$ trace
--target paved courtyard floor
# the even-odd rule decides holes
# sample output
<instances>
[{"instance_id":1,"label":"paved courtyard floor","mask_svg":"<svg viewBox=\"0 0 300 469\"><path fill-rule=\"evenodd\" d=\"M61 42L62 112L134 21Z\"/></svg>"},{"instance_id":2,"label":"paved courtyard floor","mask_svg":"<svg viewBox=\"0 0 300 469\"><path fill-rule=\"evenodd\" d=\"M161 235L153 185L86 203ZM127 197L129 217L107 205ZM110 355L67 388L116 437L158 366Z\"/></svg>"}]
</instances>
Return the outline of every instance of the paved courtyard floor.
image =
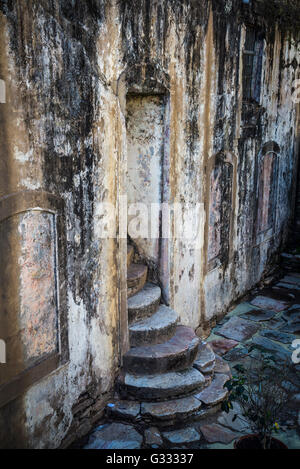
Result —
<instances>
[{"instance_id":1,"label":"paved courtyard floor","mask_svg":"<svg viewBox=\"0 0 300 469\"><path fill-rule=\"evenodd\" d=\"M296 349L297 345L294 341L300 338L300 274L293 272L283 276L269 286L251 291L243 300L227 313L226 317L218 323L207 340L212 346L215 352L228 362L233 373L235 372L233 367L238 364L249 366L255 358L259 358L260 350L272 354L276 361L291 364L291 369L284 384L288 395L288 403L285 410L278 435L273 435L282 441L291 449L300 449L300 363L293 363L292 356L297 357ZM230 415L223 412L216 417L217 421L222 426L243 434L248 432L247 428L243 428L238 418L233 424ZM229 444L219 441L223 438L216 434L211 438L207 448L233 448L234 439ZM249 356L248 349L252 344L256 346ZM238 413L240 409L236 408L232 414Z\"/></svg>"}]
</instances>

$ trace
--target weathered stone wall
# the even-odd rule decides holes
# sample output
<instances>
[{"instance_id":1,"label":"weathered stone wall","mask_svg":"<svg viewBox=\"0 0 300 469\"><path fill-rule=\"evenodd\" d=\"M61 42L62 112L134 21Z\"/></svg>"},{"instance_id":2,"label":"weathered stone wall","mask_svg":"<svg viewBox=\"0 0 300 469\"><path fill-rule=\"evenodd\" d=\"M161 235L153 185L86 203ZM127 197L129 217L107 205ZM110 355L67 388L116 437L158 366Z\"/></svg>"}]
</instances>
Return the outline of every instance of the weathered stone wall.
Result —
<instances>
[{"instance_id":1,"label":"weathered stone wall","mask_svg":"<svg viewBox=\"0 0 300 469\"><path fill-rule=\"evenodd\" d=\"M76 437L87 431L101 413L107 393L111 390L120 359L119 318L122 284L121 279L127 259L119 261L119 245L117 239L107 241L100 238L98 206L102 201L116 202L122 182L122 117L118 100L110 86L106 83L99 67L102 57L97 55L97 43L100 37L100 26L105 24L105 9L100 2L1 2L1 54L0 74L6 85L6 104L1 104L1 180L0 187L1 197L16 193L22 202L25 190L55 195L64 202L63 224L57 227L57 236L64 249L57 263L66 262L56 273L61 291L59 309L61 317L60 334L66 328L69 344L61 343L62 350L67 348L69 357L57 364L57 368L19 397L1 408L0 447L58 447L70 432ZM7 243L1 238L1 258L11 265L1 286L2 297L1 314L11 315L14 306L14 321L18 322L17 312L24 318L22 307L25 299L31 312L40 311L39 298L24 289L23 280L29 282L33 275L33 265L27 262L27 272L22 267L22 249L31 250L25 239L20 243L17 228L12 227L9 236L13 251L13 259L7 257ZM20 360L25 360L26 352L33 351L33 334L28 323L25 349L19 352ZM86 414L79 413L77 403L84 410L84 395L88 400ZM47 339L41 344L40 357L47 351ZM40 202L33 201L33 207L45 207ZM42 319L37 328L48 324ZM34 218L28 220L36 227ZM66 295L66 306L62 301ZM52 332L48 330L50 340ZM43 296L41 288L38 293Z\"/></svg>"},{"instance_id":2,"label":"weathered stone wall","mask_svg":"<svg viewBox=\"0 0 300 469\"><path fill-rule=\"evenodd\" d=\"M227 202L216 263L208 260L209 227L207 223L201 227L201 250L194 250L179 237L181 219L171 219L171 238L168 243L164 269L170 305L179 312L183 324L206 330L212 320L225 312L230 303L258 281L271 258L285 238L291 206L295 160L294 147L296 110L291 98L293 80L297 70L297 52L294 45L278 32L266 31L261 106L245 106L242 102L242 50L245 38L243 11L239 1L178 1L118 0L85 2L74 0L1 0L0 5L0 78L6 83L6 104L0 104L1 167L0 174L0 220L10 220L1 239L0 254L5 267L1 290L1 314L6 317L12 316L18 330L25 300L26 310L39 311L37 327L46 326L38 296L24 292L24 285L36 285L34 263L28 262L24 271L22 259L31 246L30 231L39 229L39 217L52 213L57 223L49 245L57 254L48 275L41 273L42 281L56 287L54 310L57 316L58 334L57 356L53 357L53 330L41 340L36 348L41 359L48 354L52 364L28 377L29 383L23 380L24 391L12 401L3 403L0 412L0 447L62 447L88 431L99 416L112 387L122 355L127 346L126 291L126 240L117 236L121 214L120 199L126 192L126 93L133 90L143 95L161 84L168 95L168 147L164 150L170 172L165 189L169 202L194 205L201 202L209 221L211 172L221 160L230 165L225 183ZM258 242L254 229L257 210L258 168L264 145L270 141L278 159L278 193L275 230ZM102 202L112 203L116 208L115 216L116 238L102 239ZM17 356L26 373L26 361L35 327L27 331ZM16 222L20 212L28 221L28 227ZM40 255L41 241L38 236L34 238L34 248Z\"/></svg>"}]
</instances>

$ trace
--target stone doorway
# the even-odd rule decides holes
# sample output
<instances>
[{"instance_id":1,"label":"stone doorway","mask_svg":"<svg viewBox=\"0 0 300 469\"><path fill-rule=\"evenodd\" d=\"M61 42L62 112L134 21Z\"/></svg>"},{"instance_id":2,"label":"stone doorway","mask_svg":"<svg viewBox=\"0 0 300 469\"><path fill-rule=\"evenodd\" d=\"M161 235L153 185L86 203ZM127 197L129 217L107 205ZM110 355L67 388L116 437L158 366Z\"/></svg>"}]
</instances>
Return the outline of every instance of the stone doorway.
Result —
<instances>
[{"instance_id":1,"label":"stone doorway","mask_svg":"<svg viewBox=\"0 0 300 469\"><path fill-rule=\"evenodd\" d=\"M154 270L159 278L165 300L169 300L169 267L168 256L169 242L168 238L169 220L168 206L169 194L169 168L168 149L169 145L168 108L168 100L165 94L127 94L126 103L127 160L127 191L128 213L128 235L133 242L140 257Z\"/></svg>"}]
</instances>

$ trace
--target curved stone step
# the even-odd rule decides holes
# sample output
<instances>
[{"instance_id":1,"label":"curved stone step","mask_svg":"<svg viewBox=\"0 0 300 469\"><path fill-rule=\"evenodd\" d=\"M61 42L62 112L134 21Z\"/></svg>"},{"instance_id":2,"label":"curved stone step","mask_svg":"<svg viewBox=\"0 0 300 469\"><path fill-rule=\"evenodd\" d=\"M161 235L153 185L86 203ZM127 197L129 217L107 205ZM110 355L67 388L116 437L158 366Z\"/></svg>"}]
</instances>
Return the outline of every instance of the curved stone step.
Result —
<instances>
[{"instance_id":1,"label":"curved stone step","mask_svg":"<svg viewBox=\"0 0 300 469\"><path fill-rule=\"evenodd\" d=\"M128 299L128 317L129 325L136 321L149 317L156 311L160 303L161 293L161 288L151 283L146 283L143 289L132 297Z\"/></svg>"},{"instance_id":2,"label":"curved stone step","mask_svg":"<svg viewBox=\"0 0 300 469\"><path fill-rule=\"evenodd\" d=\"M202 391L194 396L208 406L214 406L218 404L225 399L228 394L228 390L224 386L225 382L229 380L228 376L224 374L216 374L212 381L212 383Z\"/></svg>"},{"instance_id":3,"label":"curved stone step","mask_svg":"<svg viewBox=\"0 0 300 469\"><path fill-rule=\"evenodd\" d=\"M131 264L127 270L127 293L128 297L132 296L141 290L142 290L145 284L147 276L147 267L146 265L138 264Z\"/></svg>"},{"instance_id":4,"label":"curved stone step","mask_svg":"<svg viewBox=\"0 0 300 469\"><path fill-rule=\"evenodd\" d=\"M106 413L108 417L127 420L130 421L134 421L138 420L140 416L141 404L135 401L121 400L116 401L107 403L106 408Z\"/></svg>"},{"instance_id":5,"label":"curved stone step","mask_svg":"<svg viewBox=\"0 0 300 469\"><path fill-rule=\"evenodd\" d=\"M178 320L179 320L178 314L170 308L164 305L160 305L157 311L150 317L136 323L132 324L129 328L130 345L133 347L137 347L145 345L162 343L169 340L174 335Z\"/></svg>"},{"instance_id":6,"label":"curved stone step","mask_svg":"<svg viewBox=\"0 0 300 469\"><path fill-rule=\"evenodd\" d=\"M156 402L147 402L141 403L141 414L144 419L149 419L150 422L154 424L159 424L166 421L170 425L185 420L198 412L202 405L202 404L199 400L192 396L185 397L176 399L168 401Z\"/></svg>"},{"instance_id":7,"label":"curved stone step","mask_svg":"<svg viewBox=\"0 0 300 469\"><path fill-rule=\"evenodd\" d=\"M127 267L129 267L132 261L134 253L134 249L132 245L127 245Z\"/></svg>"},{"instance_id":8,"label":"curved stone step","mask_svg":"<svg viewBox=\"0 0 300 469\"><path fill-rule=\"evenodd\" d=\"M164 373L165 374L142 375L136 375L128 373L122 373L118 380L118 385L120 394L124 398L131 396L135 399L140 399L144 401L163 400L178 396L187 394L197 389L202 389L205 384L205 380L202 374L194 368L190 368L183 371Z\"/></svg>"},{"instance_id":9,"label":"curved stone step","mask_svg":"<svg viewBox=\"0 0 300 469\"><path fill-rule=\"evenodd\" d=\"M169 340L161 344L152 345L140 347L135 347L129 350L123 357L123 366L125 370L133 373L146 374L161 373L178 370L183 370L191 366L196 356L200 339L196 336L194 330L185 326L178 326L173 337Z\"/></svg>"}]
</instances>

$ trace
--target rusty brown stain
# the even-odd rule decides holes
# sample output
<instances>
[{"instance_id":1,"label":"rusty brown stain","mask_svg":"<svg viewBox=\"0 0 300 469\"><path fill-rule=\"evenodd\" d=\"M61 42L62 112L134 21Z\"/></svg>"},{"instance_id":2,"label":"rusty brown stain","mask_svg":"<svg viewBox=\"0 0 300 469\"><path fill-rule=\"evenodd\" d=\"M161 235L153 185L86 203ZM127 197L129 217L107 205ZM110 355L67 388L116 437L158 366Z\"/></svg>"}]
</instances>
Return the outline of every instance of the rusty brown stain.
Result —
<instances>
[{"instance_id":1,"label":"rusty brown stain","mask_svg":"<svg viewBox=\"0 0 300 469\"><path fill-rule=\"evenodd\" d=\"M205 183L203 199L204 200L205 216L206 227L209 219L209 195L210 177L209 158L213 156L211 155L213 138L212 131L212 126L210 122L211 116L211 92L213 84L213 76L212 69L214 62L213 17L212 9L210 7L207 29L205 39L206 50L205 59L205 80L201 94L201 98L204 102L203 125L201 131L203 134L203 166L205 173ZM205 298L204 284L205 266L205 262L207 250L207 235L205 235L204 240L202 254L202 275L200 275L199 302L201 310L200 311L200 327L205 324L205 313L206 309Z\"/></svg>"}]
</instances>

